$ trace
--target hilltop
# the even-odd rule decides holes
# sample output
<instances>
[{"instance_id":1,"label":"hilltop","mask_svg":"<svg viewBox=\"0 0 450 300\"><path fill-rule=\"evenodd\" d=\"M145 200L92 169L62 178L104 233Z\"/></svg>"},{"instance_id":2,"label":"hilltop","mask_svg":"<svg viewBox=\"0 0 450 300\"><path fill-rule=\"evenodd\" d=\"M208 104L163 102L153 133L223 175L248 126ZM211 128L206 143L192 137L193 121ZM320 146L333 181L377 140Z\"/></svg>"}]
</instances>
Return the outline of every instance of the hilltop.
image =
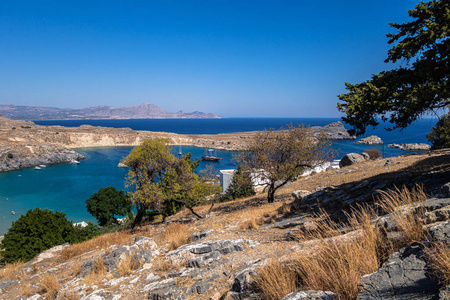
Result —
<instances>
[{"instance_id":1,"label":"hilltop","mask_svg":"<svg viewBox=\"0 0 450 300\"><path fill-rule=\"evenodd\" d=\"M61 108L51 107L24 106L8 105L0 105L0 112L5 117L17 120L39 120L94 119L168 119L172 118L176 119L183 118L191 119L220 118L219 116L213 113L206 113L197 111L191 112L182 111L174 112L168 112L153 104L145 103L135 106L118 107L104 106L100 106L78 109Z\"/></svg>"},{"instance_id":2,"label":"hilltop","mask_svg":"<svg viewBox=\"0 0 450 300\"><path fill-rule=\"evenodd\" d=\"M372 204L384 191L405 185L411 189L416 183L424 186L428 196L410 208L403 208L404 214L411 209L422 218L421 228L429 240L447 241L450 230L450 191L440 188L450 181L450 149L416 155L405 155L392 158L369 161L304 177L277 192L275 203L268 204L264 194L215 205L207 215L210 205L198 207L197 211L207 217L197 220L186 210L171 217L165 222L155 222L141 227L136 231L125 230L101 236L80 244L59 246L44 252L28 263L6 266L1 279L2 299L19 299L23 297L54 299L253 299L262 296L258 281L267 269L275 281L274 290L286 292L283 279L290 271L282 266L312 251L317 254L324 247L335 242L342 245L358 236L358 230L352 231L352 227L342 227L341 235L331 234L322 245L321 239L309 240L301 237L302 233L313 233L323 221L323 213L327 213L330 219L344 224L352 207L358 211L363 211L362 204ZM431 266L423 256L429 244L409 244L383 259L388 262L377 272L378 266L363 277L359 299L388 299L390 295L397 295L398 299L440 299L449 299L439 289L445 287L437 278L429 275ZM386 227L390 240L404 236L399 224L395 222L394 213L373 218L373 228ZM312 295L326 299L337 299L337 295L327 291L304 291L288 299L316 299ZM368 247L359 255L368 255ZM334 278L331 272L326 276ZM347 274L338 274L342 278Z\"/></svg>"}]
</instances>

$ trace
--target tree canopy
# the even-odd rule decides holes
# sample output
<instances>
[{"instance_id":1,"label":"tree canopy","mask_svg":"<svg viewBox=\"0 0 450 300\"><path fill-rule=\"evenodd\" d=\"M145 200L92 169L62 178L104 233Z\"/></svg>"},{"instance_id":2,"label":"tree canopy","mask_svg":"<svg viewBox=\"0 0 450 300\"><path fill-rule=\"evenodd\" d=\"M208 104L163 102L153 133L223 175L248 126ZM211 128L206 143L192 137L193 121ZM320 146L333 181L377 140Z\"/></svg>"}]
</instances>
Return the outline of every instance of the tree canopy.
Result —
<instances>
[{"instance_id":1,"label":"tree canopy","mask_svg":"<svg viewBox=\"0 0 450 300\"><path fill-rule=\"evenodd\" d=\"M437 1L420 2L413 10L409 10L409 15L415 20L402 24L392 23L388 24L398 31L393 34L387 34L389 44L395 44L388 52L388 58L384 61L395 63L400 60L406 62L399 67L373 75L371 79L365 82L357 84L344 83L349 92L338 96L342 102L338 103L338 109L346 114L342 119L353 127L349 133L359 135L364 134L368 126L376 127L379 123L379 118L383 121L389 121L392 125L389 129L404 128L420 117L429 112L444 108L450 104L450 92L448 81L450 70L449 54L450 50L450 1L446 0Z\"/></svg>"},{"instance_id":2,"label":"tree canopy","mask_svg":"<svg viewBox=\"0 0 450 300\"><path fill-rule=\"evenodd\" d=\"M251 176L249 170L244 170L241 164L239 164L237 169L233 175L231 182L224 195L221 197L222 201L227 201L236 199L249 196L256 194L254 188Z\"/></svg>"},{"instance_id":3,"label":"tree canopy","mask_svg":"<svg viewBox=\"0 0 450 300\"><path fill-rule=\"evenodd\" d=\"M90 238L97 234L92 222L87 228L82 228L74 227L71 221L67 220L65 214L61 212L53 212L47 209L42 210L38 208L27 211L26 215L21 215L17 221L13 222L11 227L5 235L1 243L1 248L5 250L1 253L2 259L7 262L12 262L20 260L25 261L30 260L41 252L54 246L63 244L67 242L72 243L79 242Z\"/></svg>"},{"instance_id":4,"label":"tree canopy","mask_svg":"<svg viewBox=\"0 0 450 300\"><path fill-rule=\"evenodd\" d=\"M178 159L171 152L171 148L168 144L168 141L163 139L149 139L144 141L141 145L134 148L127 157L121 162L130 167L128 173L126 186L134 189L131 193L131 198L136 208L137 214L132 228L141 223L147 211L150 210L165 217L170 213L167 207L174 208L171 204L175 203L181 206L184 206L191 210L196 216L201 217L192 209L210 194L216 192L217 187L195 172L195 168L199 162L190 160L190 153Z\"/></svg>"},{"instance_id":5,"label":"tree canopy","mask_svg":"<svg viewBox=\"0 0 450 300\"><path fill-rule=\"evenodd\" d=\"M117 222L116 216L124 216L130 213L132 204L128 196L123 191L119 191L113 187L108 187L104 188L100 188L98 192L93 194L90 198L86 200L86 205L88 212L92 214L98 221L99 225L102 226L110 225Z\"/></svg>"},{"instance_id":6,"label":"tree canopy","mask_svg":"<svg viewBox=\"0 0 450 300\"><path fill-rule=\"evenodd\" d=\"M247 172L251 172L252 176L268 188L268 201L273 203L274 199L275 191L289 182L296 180L307 168L312 168L325 162L330 160L333 155L333 151L329 150L330 143L325 134L320 134L315 137L311 135L311 130L303 126L294 127L290 125L287 130L281 129L277 131L273 129L257 132L250 141L246 150L235 158L243 167Z\"/></svg>"}]
</instances>

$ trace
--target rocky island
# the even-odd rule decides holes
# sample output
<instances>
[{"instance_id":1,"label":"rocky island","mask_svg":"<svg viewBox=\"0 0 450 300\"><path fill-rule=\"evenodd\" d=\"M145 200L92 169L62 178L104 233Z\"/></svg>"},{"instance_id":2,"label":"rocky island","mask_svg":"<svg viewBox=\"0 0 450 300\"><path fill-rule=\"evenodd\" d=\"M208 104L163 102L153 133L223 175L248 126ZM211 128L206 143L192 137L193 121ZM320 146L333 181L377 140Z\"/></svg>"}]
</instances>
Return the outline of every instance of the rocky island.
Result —
<instances>
[{"instance_id":1,"label":"rocky island","mask_svg":"<svg viewBox=\"0 0 450 300\"><path fill-rule=\"evenodd\" d=\"M0 171L8 171L45 164L64 162L69 162L74 159L79 159L83 157L71 149L90 147L125 146L138 146L143 140L151 138L163 138L168 139L171 145L186 145L235 151L244 150L247 142L256 132L227 133L212 135L198 135L192 134L186 135L162 132L136 131L129 128L114 128L83 125L79 127L45 126L36 125L32 122L13 120L0 115ZM336 122L323 127L317 126L310 128L313 135L325 131L329 139L355 139L347 131L341 122Z\"/></svg>"}]
</instances>

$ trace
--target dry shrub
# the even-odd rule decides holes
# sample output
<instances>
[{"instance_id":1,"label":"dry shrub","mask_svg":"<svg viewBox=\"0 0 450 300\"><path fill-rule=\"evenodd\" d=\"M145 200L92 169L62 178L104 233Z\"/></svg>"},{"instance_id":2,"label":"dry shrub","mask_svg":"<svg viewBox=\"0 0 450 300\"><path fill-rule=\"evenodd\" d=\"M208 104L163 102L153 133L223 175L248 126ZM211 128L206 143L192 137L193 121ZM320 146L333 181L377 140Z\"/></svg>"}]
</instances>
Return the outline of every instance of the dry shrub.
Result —
<instances>
[{"instance_id":1,"label":"dry shrub","mask_svg":"<svg viewBox=\"0 0 450 300\"><path fill-rule=\"evenodd\" d=\"M261 217L251 218L247 220L246 220L239 225L240 228L243 229L251 230L252 229L256 229L258 228L265 223L265 220L263 216L259 216Z\"/></svg>"},{"instance_id":2,"label":"dry shrub","mask_svg":"<svg viewBox=\"0 0 450 300\"><path fill-rule=\"evenodd\" d=\"M313 251L304 251L297 254L294 259L295 267L303 289L328 290L339 294L341 299L356 299L358 292L358 282L363 275L375 272L379 268L387 254L385 249L390 247L386 242L380 229L374 227L371 220L375 215L374 211L367 207L359 207L358 211L354 211L348 216L347 235L340 236L345 229L344 227L334 223L328 217L317 223L316 229L307 233L303 237L315 238L309 243Z\"/></svg>"},{"instance_id":3,"label":"dry shrub","mask_svg":"<svg viewBox=\"0 0 450 300\"><path fill-rule=\"evenodd\" d=\"M35 293L31 287L31 284L21 284L20 287L20 294L23 296L30 297L35 294Z\"/></svg>"},{"instance_id":4,"label":"dry shrub","mask_svg":"<svg viewBox=\"0 0 450 300\"><path fill-rule=\"evenodd\" d=\"M154 266L157 271L164 272L170 270L171 270L173 265L171 260L166 258L161 257L159 258L154 260L153 262Z\"/></svg>"},{"instance_id":5,"label":"dry shrub","mask_svg":"<svg viewBox=\"0 0 450 300\"><path fill-rule=\"evenodd\" d=\"M449 246L445 243L436 243L433 248L429 249L427 252L430 262L431 267L434 272L437 276L443 285L446 286L450 284L450 250Z\"/></svg>"},{"instance_id":6,"label":"dry shrub","mask_svg":"<svg viewBox=\"0 0 450 300\"><path fill-rule=\"evenodd\" d=\"M117 270L119 274L121 277L126 276L132 274L133 270L137 270L140 266L140 263L134 259L133 260L133 255L129 254L126 254L120 261L117 266Z\"/></svg>"},{"instance_id":7,"label":"dry shrub","mask_svg":"<svg viewBox=\"0 0 450 300\"><path fill-rule=\"evenodd\" d=\"M25 276L23 268L25 265L23 262L19 261L18 262L8 263L2 268L0 270L0 278L4 278L13 280L16 279L23 279Z\"/></svg>"},{"instance_id":8,"label":"dry shrub","mask_svg":"<svg viewBox=\"0 0 450 300\"><path fill-rule=\"evenodd\" d=\"M297 275L295 271L286 264L282 262L277 258L275 258L270 260L267 264L259 269L255 278L255 282L258 288L264 295L266 300L279 300L283 298L288 294L292 292L297 291Z\"/></svg>"},{"instance_id":9,"label":"dry shrub","mask_svg":"<svg viewBox=\"0 0 450 300\"><path fill-rule=\"evenodd\" d=\"M189 231L189 227L186 225L178 223L172 223L167 226L163 234L163 237L165 240L169 245L169 250L174 250L187 243L188 239Z\"/></svg>"},{"instance_id":10,"label":"dry shrub","mask_svg":"<svg viewBox=\"0 0 450 300\"><path fill-rule=\"evenodd\" d=\"M428 198L422 186L417 185L411 190L410 190L404 186L400 189L396 187L394 190L382 191L378 191L381 195L378 204L383 211L390 214L391 217L395 222L399 230L404 233L403 241L399 241L404 245L409 244L412 242L420 242L424 240L425 234L423 230L425 209L420 204Z\"/></svg>"},{"instance_id":11,"label":"dry shrub","mask_svg":"<svg viewBox=\"0 0 450 300\"><path fill-rule=\"evenodd\" d=\"M371 160L373 160L377 159L382 158L382 154L380 150L373 148L371 149L367 149L363 151L363 152L368 154Z\"/></svg>"},{"instance_id":12,"label":"dry shrub","mask_svg":"<svg viewBox=\"0 0 450 300\"><path fill-rule=\"evenodd\" d=\"M91 271L84 279L84 283L90 285L98 285L105 277L107 273L103 258L101 257L97 257L93 263L93 267Z\"/></svg>"},{"instance_id":13,"label":"dry shrub","mask_svg":"<svg viewBox=\"0 0 450 300\"><path fill-rule=\"evenodd\" d=\"M57 294L59 289L61 286L56 276L57 275L47 273L41 277L40 280L40 289L41 287L40 293L46 293L46 298L51 299L56 299Z\"/></svg>"},{"instance_id":14,"label":"dry shrub","mask_svg":"<svg viewBox=\"0 0 450 300\"><path fill-rule=\"evenodd\" d=\"M132 240L132 236L128 230L123 230L112 233L104 234L93 238L87 241L80 243L71 245L64 248L63 249L60 254L60 261L64 262L74 257L96 249L106 249L112 245L127 245L131 244Z\"/></svg>"},{"instance_id":15,"label":"dry shrub","mask_svg":"<svg viewBox=\"0 0 450 300\"><path fill-rule=\"evenodd\" d=\"M68 300L78 300L80 299L79 295L75 292L66 290L62 292L61 299Z\"/></svg>"},{"instance_id":16,"label":"dry shrub","mask_svg":"<svg viewBox=\"0 0 450 300\"><path fill-rule=\"evenodd\" d=\"M286 217L290 215L291 213L291 205L290 205L285 202L283 202L282 207L282 213L283 217Z\"/></svg>"}]
</instances>

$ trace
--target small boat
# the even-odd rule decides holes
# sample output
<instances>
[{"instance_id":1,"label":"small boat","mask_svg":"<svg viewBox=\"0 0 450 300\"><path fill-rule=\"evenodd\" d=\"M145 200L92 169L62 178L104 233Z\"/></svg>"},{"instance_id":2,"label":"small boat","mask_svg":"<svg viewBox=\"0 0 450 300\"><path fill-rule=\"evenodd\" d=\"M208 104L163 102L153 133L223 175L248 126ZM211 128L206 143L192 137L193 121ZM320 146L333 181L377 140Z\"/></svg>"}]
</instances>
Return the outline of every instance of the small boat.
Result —
<instances>
[{"instance_id":1,"label":"small boat","mask_svg":"<svg viewBox=\"0 0 450 300\"><path fill-rule=\"evenodd\" d=\"M73 159L69 162L72 164L79 164L80 162L74 159Z\"/></svg>"},{"instance_id":2,"label":"small boat","mask_svg":"<svg viewBox=\"0 0 450 300\"><path fill-rule=\"evenodd\" d=\"M208 153L204 156L200 157L203 159L201 160L207 161L211 161L218 162L221 158L217 156L214 149L207 149ZM214 156L213 154L214 151Z\"/></svg>"},{"instance_id":3,"label":"small boat","mask_svg":"<svg viewBox=\"0 0 450 300\"><path fill-rule=\"evenodd\" d=\"M36 167L35 165L34 170L41 170L41 167L37 166Z\"/></svg>"},{"instance_id":4,"label":"small boat","mask_svg":"<svg viewBox=\"0 0 450 300\"><path fill-rule=\"evenodd\" d=\"M15 215L15 211L11 211L11 215Z\"/></svg>"},{"instance_id":5,"label":"small boat","mask_svg":"<svg viewBox=\"0 0 450 300\"><path fill-rule=\"evenodd\" d=\"M47 166L43 164L38 166L41 168L45 168Z\"/></svg>"}]
</instances>

